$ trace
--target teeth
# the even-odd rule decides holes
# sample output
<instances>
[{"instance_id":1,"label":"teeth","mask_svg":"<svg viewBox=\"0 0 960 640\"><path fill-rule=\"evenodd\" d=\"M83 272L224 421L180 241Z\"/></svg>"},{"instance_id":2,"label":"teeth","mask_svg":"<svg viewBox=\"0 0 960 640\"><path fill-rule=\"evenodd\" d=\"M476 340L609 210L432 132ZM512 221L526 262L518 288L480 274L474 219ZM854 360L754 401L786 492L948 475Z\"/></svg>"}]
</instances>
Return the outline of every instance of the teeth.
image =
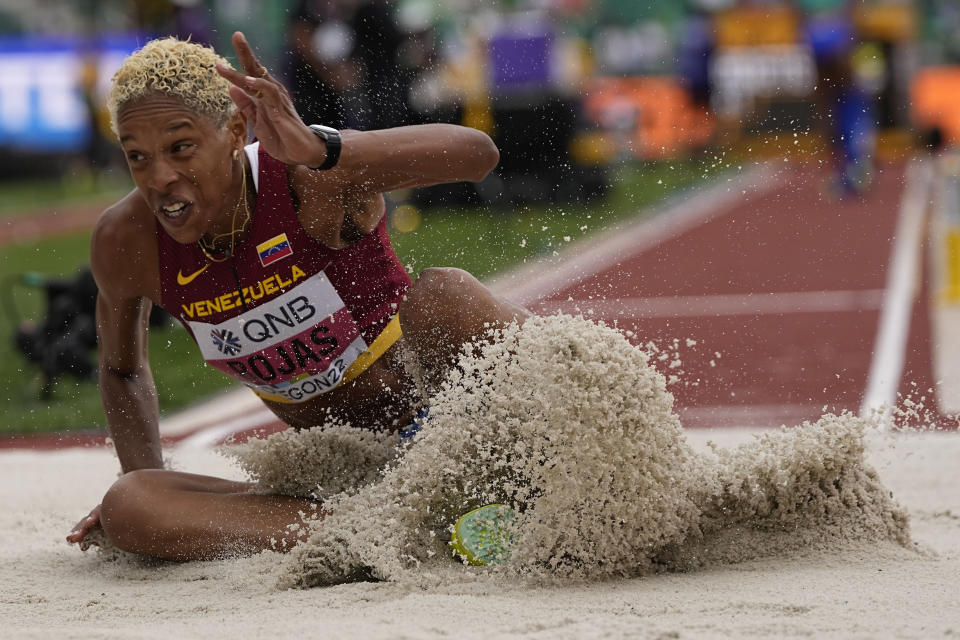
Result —
<instances>
[{"instance_id":1,"label":"teeth","mask_svg":"<svg viewBox=\"0 0 960 640\"><path fill-rule=\"evenodd\" d=\"M177 202L170 205L166 205L161 208L165 213L172 217L176 217L180 215L186 207L186 203L182 202Z\"/></svg>"}]
</instances>

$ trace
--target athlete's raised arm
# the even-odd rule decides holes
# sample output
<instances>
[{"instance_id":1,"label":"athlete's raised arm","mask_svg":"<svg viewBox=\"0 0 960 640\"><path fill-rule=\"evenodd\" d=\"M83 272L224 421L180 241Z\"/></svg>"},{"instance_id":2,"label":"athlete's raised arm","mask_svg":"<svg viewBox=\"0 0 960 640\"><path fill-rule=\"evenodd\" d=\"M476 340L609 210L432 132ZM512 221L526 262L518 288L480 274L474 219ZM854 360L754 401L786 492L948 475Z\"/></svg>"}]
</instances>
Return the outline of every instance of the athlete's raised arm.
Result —
<instances>
[{"instance_id":1,"label":"athlete's raised arm","mask_svg":"<svg viewBox=\"0 0 960 640\"><path fill-rule=\"evenodd\" d=\"M256 58L242 33L236 32L232 42L244 71L243 73L218 64L217 71L232 83L230 94L236 105L245 115L259 141L267 153L287 164L313 168L331 164L331 154L337 159L323 179L327 181L339 181L372 193L450 182L482 180L499 161L498 149L486 134L474 129L450 124L428 124L373 131L340 131L336 150L309 128L307 123L302 122L287 91Z\"/></svg>"}]
</instances>

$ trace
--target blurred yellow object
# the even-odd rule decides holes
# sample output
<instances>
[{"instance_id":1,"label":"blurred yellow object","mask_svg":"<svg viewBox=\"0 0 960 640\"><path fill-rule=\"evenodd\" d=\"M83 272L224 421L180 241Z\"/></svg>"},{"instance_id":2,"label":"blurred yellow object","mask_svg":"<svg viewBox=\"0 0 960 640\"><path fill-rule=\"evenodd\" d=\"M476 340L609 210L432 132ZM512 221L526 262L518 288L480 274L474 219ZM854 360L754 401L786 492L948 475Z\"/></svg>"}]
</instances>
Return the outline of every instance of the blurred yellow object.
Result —
<instances>
[{"instance_id":1,"label":"blurred yellow object","mask_svg":"<svg viewBox=\"0 0 960 640\"><path fill-rule=\"evenodd\" d=\"M574 136L570 143L570 150L571 156L575 163L582 166L606 165L612 162L618 153L617 145L608 134L601 131L585 131Z\"/></svg>"},{"instance_id":2,"label":"blurred yellow object","mask_svg":"<svg viewBox=\"0 0 960 640\"><path fill-rule=\"evenodd\" d=\"M466 101L461 123L463 126L473 128L493 136L495 132L491 106L489 98L485 96L478 96Z\"/></svg>"},{"instance_id":3,"label":"blurred yellow object","mask_svg":"<svg viewBox=\"0 0 960 640\"><path fill-rule=\"evenodd\" d=\"M406 204L398 207L391 213L391 223L395 231L402 233L409 233L415 231L420 225L422 221L422 217L418 209L412 205Z\"/></svg>"},{"instance_id":4,"label":"blurred yellow object","mask_svg":"<svg viewBox=\"0 0 960 640\"><path fill-rule=\"evenodd\" d=\"M495 126L492 113L488 81L487 56L485 40L473 29L469 29L465 36L462 53L448 64L443 73L445 83L450 91L462 99L464 108L460 124L482 131L493 137Z\"/></svg>"},{"instance_id":5,"label":"blurred yellow object","mask_svg":"<svg viewBox=\"0 0 960 640\"><path fill-rule=\"evenodd\" d=\"M854 14L854 22L862 38L869 39L876 39L894 41L900 41L912 39L916 32L916 15L910 3L883 3L881 4L864 4L856 8Z\"/></svg>"},{"instance_id":6,"label":"blurred yellow object","mask_svg":"<svg viewBox=\"0 0 960 640\"><path fill-rule=\"evenodd\" d=\"M878 131L876 135L876 143L874 155L878 161L893 161L905 159L911 156L915 150L916 136L914 132L904 128L891 128Z\"/></svg>"},{"instance_id":7,"label":"blurred yellow object","mask_svg":"<svg viewBox=\"0 0 960 640\"><path fill-rule=\"evenodd\" d=\"M790 7L740 7L719 13L715 18L716 43L718 47L735 47L786 44L794 44L798 42L799 24L797 15Z\"/></svg>"},{"instance_id":8,"label":"blurred yellow object","mask_svg":"<svg viewBox=\"0 0 960 640\"><path fill-rule=\"evenodd\" d=\"M885 72L886 61L883 49L877 42L868 42L860 45L855 48L851 56L851 65L857 77L866 80L870 85L878 83Z\"/></svg>"},{"instance_id":9,"label":"blurred yellow object","mask_svg":"<svg viewBox=\"0 0 960 640\"><path fill-rule=\"evenodd\" d=\"M831 162L831 152L827 141L819 131L800 132L796 135L781 131L753 133L744 134L735 130L731 135L731 140L726 146L731 149L732 154L754 158L768 159L772 158L789 162L808 162L827 163Z\"/></svg>"},{"instance_id":10,"label":"blurred yellow object","mask_svg":"<svg viewBox=\"0 0 960 640\"><path fill-rule=\"evenodd\" d=\"M945 236L945 285L942 296L943 301L950 304L956 304L960 303L960 228L955 227L948 230Z\"/></svg>"}]
</instances>

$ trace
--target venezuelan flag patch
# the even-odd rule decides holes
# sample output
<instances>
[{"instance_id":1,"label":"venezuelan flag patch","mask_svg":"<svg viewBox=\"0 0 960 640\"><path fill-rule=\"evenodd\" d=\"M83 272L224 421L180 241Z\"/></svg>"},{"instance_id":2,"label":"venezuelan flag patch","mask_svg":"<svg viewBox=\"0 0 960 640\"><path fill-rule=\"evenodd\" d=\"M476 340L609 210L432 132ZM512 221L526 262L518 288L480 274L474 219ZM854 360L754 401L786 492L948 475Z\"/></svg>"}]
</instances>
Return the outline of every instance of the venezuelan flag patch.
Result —
<instances>
[{"instance_id":1,"label":"venezuelan flag patch","mask_svg":"<svg viewBox=\"0 0 960 640\"><path fill-rule=\"evenodd\" d=\"M258 244L256 248L262 265L265 267L293 254L293 250L289 241L285 233L274 237L262 243Z\"/></svg>"}]
</instances>

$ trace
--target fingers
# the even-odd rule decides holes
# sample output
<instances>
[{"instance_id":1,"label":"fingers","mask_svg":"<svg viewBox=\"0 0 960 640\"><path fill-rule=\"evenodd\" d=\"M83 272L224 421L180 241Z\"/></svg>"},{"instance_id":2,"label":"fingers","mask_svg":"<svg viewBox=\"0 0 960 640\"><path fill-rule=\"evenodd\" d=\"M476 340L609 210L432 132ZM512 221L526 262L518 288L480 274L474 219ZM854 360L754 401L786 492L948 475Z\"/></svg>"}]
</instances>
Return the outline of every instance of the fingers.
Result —
<instances>
[{"instance_id":1,"label":"fingers","mask_svg":"<svg viewBox=\"0 0 960 640\"><path fill-rule=\"evenodd\" d=\"M225 66L218 64L215 68L219 74L252 98L261 99L265 97L270 97L274 98L288 95L285 88L270 76L258 78L238 72Z\"/></svg>"},{"instance_id":2,"label":"fingers","mask_svg":"<svg viewBox=\"0 0 960 640\"><path fill-rule=\"evenodd\" d=\"M256 101L249 96L240 88L233 86L229 90L230 96L240 112L243 113L249 126L256 126L257 122L257 106Z\"/></svg>"},{"instance_id":3,"label":"fingers","mask_svg":"<svg viewBox=\"0 0 960 640\"><path fill-rule=\"evenodd\" d=\"M232 43L239 60L247 75L257 78L264 78L269 76L268 70L257 60L247 40L242 32L237 31L233 34Z\"/></svg>"},{"instance_id":4,"label":"fingers","mask_svg":"<svg viewBox=\"0 0 960 640\"><path fill-rule=\"evenodd\" d=\"M249 92L249 88L246 84L248 79L252 80L252 77L221 64L217 64L215 67L217 72L223 77L229 81L235 86Z\"/></svg>"},{"instance_id":5,"label":"fingers","mask_svg":"<svg viewBox=\"0 0 960 640\"><path fill-rule=\"evenodd\" d=\"M67 536L66 538L68 542L73 543L82 542L89 532L99 524L99 519L93 514L91 514L81 520Z\"/></svg>"},{"instance_id":6,"label":"fingers","mask_svg":"<svg viewBox=\"0 0 960 640\"><path fill-rule=\"evenodd\" d=\"M255 57L249 44L242 33L238 31L234 33L232 41L240 63L243 68L243 72L238 71L221 64L216 64L216 69L219 74L244 92L250 97L259 100L265 97L284 98L290 99L290 94L282 84L270 75L268 71ZM235 99L238 107L242 109L246 108L246 103L242 104ZM230 92L233 97L236 92Z\"/></svg>"},{"instance_id":7,"label":"fingers","mask_svg":"<svg viewBox=\"0 0 960 640\"><path fill-rule=\"evenodd\" d=\"M246 114L248 118L252 117L255 113L256 109L255 101L242 89L235 86L229 88L230 96L240 111Z\"/></svg>"}]
</instances>

